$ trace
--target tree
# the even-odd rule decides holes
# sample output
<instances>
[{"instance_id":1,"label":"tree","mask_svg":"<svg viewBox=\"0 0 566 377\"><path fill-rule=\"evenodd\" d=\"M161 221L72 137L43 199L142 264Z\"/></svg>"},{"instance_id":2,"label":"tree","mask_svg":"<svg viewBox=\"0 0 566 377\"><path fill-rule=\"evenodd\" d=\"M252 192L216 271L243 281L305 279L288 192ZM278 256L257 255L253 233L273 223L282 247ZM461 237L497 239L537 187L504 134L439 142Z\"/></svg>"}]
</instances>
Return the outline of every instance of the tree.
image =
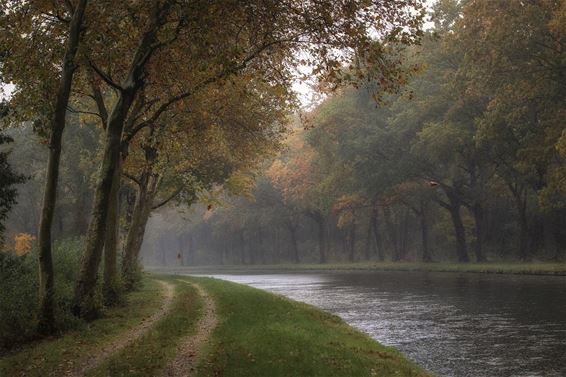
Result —
<instances>
[{"instance_id":1,"label":"tree","mask_svg":"<svg viewBox=\"0 0 566 377\"><path fill-rule=\"evenodd\" d=\"M14 186L22 183L25 181L25 177L15 172L9 164L8 161L8 156L9 152L5 151L0 151L0 249L3 245L5 228L4 222L6 219L9 211L16 202L17 196L17 190ZM0 134L0 145L9 143L13 141L10 137Z\"/></svg>"},{"instance_id":2,"label":"tree","mask_svg":"<svg viewBox=\"0 0 566 377\"><path fill-rule=\"evenodd\" d=\"M73 77L77 67L76 58L87 4L87 0L79 0L75 7L69 2L65 11L68 22L68 31L63 55L56 58L57 64L61 67L59 72L46 79L56 89L55 93L44 93L53 102L45 105L49 106L50 121L46 131L49 135L49 152L47 166L46 179L38 237L40 276L39 294L40 300L40 313L38 325L40 333L50 334L55 330L54 305L54 274L51 248L52 248L51 232L55 208L63 132L66 124L66 115L73 82ZM33 45L41 41L46 37L41 35L43 30L52 28L45 18L49 7L40 2L25 2L21 4L1 4L9 33L6 39L2 40L1 44L11 52L16 51L14 55L8 53L8 59L13 67L30 56L20 55L29 49L25 44ZM30 86L25 82L31 78L26 75L27 71L17 67L11 73L9 68L8 80L12 80L19 88L20 92ZM37 53L33 53L31 57L37 57ZM56 9L57 15L60 9Z\"/></svg>"},{"instance_id":3,"label":"tree","mask_svg":"<svg viewBox=\"0 0 566 377\"><path fill-rule=\"evenodd\" d=\"M467 46L467 53L461 69L470 71L471 78L467 82L467 92L485 93L489 101L480 119L480 131L477 136L496 162L498 176L505 181L517 209L519 228L519 257L526 260L535 245L532 236L535 219L528 212L537 212L538 200L550 190L547 183L555 173L559 172L564 161L559 155L556 147L563 129L564 103L566 96L563 63L565 55L564 42L565 31L561 22L564 16L564 1L543 1L526 3L516 2L470 2L463 7L463 19L459 22L457 43ZM551 223L543 221L543 228L552 227ZM558 230L550 230L556 235Z\"/></svg>"}]
</instances>

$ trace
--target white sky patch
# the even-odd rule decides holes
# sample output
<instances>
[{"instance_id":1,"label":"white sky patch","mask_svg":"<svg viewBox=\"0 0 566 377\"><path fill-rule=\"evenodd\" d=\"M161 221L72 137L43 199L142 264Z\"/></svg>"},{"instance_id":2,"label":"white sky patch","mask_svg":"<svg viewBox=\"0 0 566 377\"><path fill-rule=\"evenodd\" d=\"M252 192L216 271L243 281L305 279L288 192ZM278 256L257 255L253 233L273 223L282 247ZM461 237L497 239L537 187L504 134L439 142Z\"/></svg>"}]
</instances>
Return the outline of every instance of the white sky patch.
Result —
<instances>
[{"instance_id":1,"label":"white sky patch","mask_svg":"<svg viewBox=\"0 0 566 377\"><path fill-rule=\"evenodd\" d=\"M308 110L312 109L322 102L325 96L316 90L316 82L313 80L308 80L306 81L296 78L292 86L293 90L297 95L300 105L304 110ZM423 25L423 30L427 31L434 28L434 22L432 22L431 17L433 7L437 0L426 0L427 15ZM306 66L299 66L297 69L300 74L309 76L309 68Z\"/></svg>"},{"instance_id":2,"label":"white sky patch","mask_svg":"<svg viewBox=\"0 0 566 377\"><path fill-rule=\"evenodd\" d=\"M9 83L10 84L0 83L0 101L10 98L15 88L15 86L13 84Z\"/></svg>"}]
</instances>

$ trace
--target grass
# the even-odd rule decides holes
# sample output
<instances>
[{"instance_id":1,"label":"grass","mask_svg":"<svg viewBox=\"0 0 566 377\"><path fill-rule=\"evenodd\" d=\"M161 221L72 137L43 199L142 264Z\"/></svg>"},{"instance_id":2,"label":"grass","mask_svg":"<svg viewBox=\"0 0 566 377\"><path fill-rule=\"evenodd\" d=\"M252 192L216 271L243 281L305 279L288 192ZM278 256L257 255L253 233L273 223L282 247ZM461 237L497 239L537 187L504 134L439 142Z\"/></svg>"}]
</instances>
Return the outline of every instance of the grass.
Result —
<instances>
[{"instance_id":1,"label":"grass","mask_svg":"<svg viewBox=\"0 0 566 377\"><path fill-rule=\"evenodd\" d=\"M70 331L59 337L44 340L28 344L0 358L0 376L18 376L23 375L33 377L61 376L72 367L72 362L95 352L100 345L110 341L157 310L162 300L162 296L158 283L151 279L146 279L141 289L129 295L125 305L111 309L105 312L103 318L89 323L84 324L75 330Z\"/></svg>"},{"instance_id":2,"label":"grass","mask_svg":"<svg viewBox=\"0 0 566 377\"><path fill-rule=\"evenodd\" d=\"M172 277L160 277L160 279L166 280L176 285L176 294L171 312L167 315L153 328L148 333L120 352L116 354L86 376L97 377L110 376L114 377L127 376L155 376L160 375L162 370L167 363L175 354L177 345L181 338L194 332L196 324L200 315L200 310L202 306L202 300L193 287L188 284L180 283Z\"/></svg>"},{"instance_id":3,"label":"grass","mask_svg":"<svg viewBox=\"0 0 566 377\"><path fill-rule=\"evenodd\" d=\"M253 288L214 279L200 278L189 278L196 280L215 298L220 323L207 349L208 355L199 367L197 377L221 376L230 377L256 377L300 376L319 377L394 376L426 376L427 374L406 359L395 349L383 346L345 323L339 318L310 306Z\"/></svg>"},{"instance_id":4,"label":"grass","mask_svg":"<svg viewBox=\"0 0 566 377\"><path fill-rule=\"evenodd\" d=\"M175 285L175 295L171 311L143 336L110 357L89 373L89 377L110 377L130 376L147 377L161 375L166 364L175 357L178 344L184 337L193 333L204 304L193 286L185 282L197 282L212 295L216 303L219 323L210 341L202 350L197 376L250 377L307 376L311 377L402 376L424 376L428 375L392 348L382 346L368 336L350 327L337 317L307 305L256 289L216 279L169 276L157 276ZM15 352L0 359L0 376L61 376L72 370L73 363L95 353L104 344L126 334L127 330L157 310L163 298L157 281L144 276L143 289L130 295L126 306L110 310L101 318L59 337L29 344Z\"/></svg>"},{"instance_id":5,"label":"grass","mask_svg":"<svg viewBox=\"0 0 566 377\"><path fill-rule=\"evenodd\" d=\"M559 263L541 262L502 262L466 263L434 262L430 263L414 262L359 262L354 263L310 264L289 264L267 265L234 265L183 267L155 267L155 271L168 272L174 272L178 271L199 273L214 272L239 272L262 271L354 271L358 270L375 271L418 271L441 272L484 273L507 274L546 275L557 275L566 276L566 262Z\"/></svg>"}]
</instances>

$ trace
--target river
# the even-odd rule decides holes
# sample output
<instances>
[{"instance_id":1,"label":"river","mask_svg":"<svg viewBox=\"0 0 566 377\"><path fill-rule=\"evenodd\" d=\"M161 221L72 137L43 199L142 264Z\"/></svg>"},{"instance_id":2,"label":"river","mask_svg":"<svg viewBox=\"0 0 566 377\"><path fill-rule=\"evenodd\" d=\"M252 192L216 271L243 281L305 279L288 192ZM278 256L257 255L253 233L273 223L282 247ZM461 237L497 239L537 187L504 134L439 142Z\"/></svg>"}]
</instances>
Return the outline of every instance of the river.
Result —
<instances>
[{"instance_id":1,"label":"river","mask_svg":"<svg viewBox=\"0 0 566 377\"><path fill-rule=\"evenodd\" d=\"M440 376L566 376L566 277L412 272L311 272L299 273L216 274L211 276L256 287L314 305L339 316L351 325L365 332L384 345L394 346L419 365Z\"/></svg>"}]
</instances>

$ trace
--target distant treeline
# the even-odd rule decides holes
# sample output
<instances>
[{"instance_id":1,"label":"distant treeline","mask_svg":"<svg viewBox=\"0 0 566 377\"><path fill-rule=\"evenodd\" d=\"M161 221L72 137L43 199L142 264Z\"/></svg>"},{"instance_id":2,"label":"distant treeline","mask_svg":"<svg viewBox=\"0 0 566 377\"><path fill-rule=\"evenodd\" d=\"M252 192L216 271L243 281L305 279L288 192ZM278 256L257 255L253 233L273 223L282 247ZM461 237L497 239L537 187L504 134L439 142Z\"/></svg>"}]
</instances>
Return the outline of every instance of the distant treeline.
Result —
<instances>
[{"instance_id":1,"label":"distant treeline","mask_svg":"<svg viewBox=\"0 0 566 377\"><path fill-rule=\"evenodd\" d=\"M455 260L460 262L494 260L564 260L566 256L566 37L566 6L564 2L474 1L441 1L436 5L435 26L419 46L409 50L406 67L414 72L403 93L385 99L377 108L371 94L379 83L342 91L330 96L307 117L307 130L297 130L288 140L286 152L265 167L265 177L261 179L251 197L230 198L228 207L215 209L202 219L198 209L187 224L155 221L145 253L146 264L242 264L376 260Z\"/></svg>"}]
</instances>

